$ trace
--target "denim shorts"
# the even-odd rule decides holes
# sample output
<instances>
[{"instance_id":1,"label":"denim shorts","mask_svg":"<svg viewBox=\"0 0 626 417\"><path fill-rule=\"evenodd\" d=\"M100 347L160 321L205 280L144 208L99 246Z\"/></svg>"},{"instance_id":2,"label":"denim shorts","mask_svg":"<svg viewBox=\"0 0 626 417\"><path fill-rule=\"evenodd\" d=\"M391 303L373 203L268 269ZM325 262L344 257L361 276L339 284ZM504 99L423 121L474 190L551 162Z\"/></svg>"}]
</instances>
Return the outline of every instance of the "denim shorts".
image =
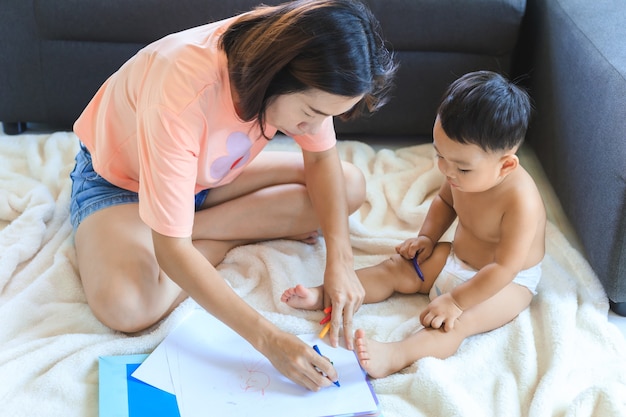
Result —
<instances>
[{"instance_id":1,"label":"denim shorts","mask_svg":"<svg viewBox=\"0 0 626 417\"><path fill-rule=\"evenodd\" d=\"M88 216L99 210L112 206L131 203L139 203L138 193L124 189L112 184L94 171L91 155L85 146L80 142L80 149L75 158L76 164L74 169L70 175L72 182L70 209L70 221L75 231L79 224ZM200 209L206 198L209 190L202 191L195 195L195 207L196 211Z\"/></svg>"}]
</instances>

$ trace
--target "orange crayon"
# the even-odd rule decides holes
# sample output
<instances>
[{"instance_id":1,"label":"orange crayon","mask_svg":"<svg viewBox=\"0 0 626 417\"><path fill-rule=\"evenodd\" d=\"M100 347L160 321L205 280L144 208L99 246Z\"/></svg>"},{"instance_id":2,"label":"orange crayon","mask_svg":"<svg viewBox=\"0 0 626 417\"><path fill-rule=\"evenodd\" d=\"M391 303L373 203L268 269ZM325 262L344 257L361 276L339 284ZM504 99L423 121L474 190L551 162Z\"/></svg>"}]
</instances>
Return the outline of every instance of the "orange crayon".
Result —
<instances>
[{"instance_id":1,"label":"orange crayon","mask_svg":"<svg viewBox=\"0 0 626 417\"><path fill-rule=\"evenodd\" d=\"M319 334L319 338L322 339L323 339L328 332L330 328L330 322L328 322L324 327Z\"/></svg>"}]
</instances>

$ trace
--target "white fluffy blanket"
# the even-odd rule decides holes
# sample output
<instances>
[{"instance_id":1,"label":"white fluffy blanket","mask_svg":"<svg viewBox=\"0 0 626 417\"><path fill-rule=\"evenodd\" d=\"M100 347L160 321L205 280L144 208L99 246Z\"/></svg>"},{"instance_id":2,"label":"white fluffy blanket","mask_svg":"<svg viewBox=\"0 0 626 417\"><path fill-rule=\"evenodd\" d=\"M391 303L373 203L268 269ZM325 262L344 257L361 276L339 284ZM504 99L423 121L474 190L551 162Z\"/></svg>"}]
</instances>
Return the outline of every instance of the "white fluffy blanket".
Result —
<instances>
[{"instance_id":1,"label":"white fluffy blanket","mask_svg":"<svg viewBox=\"0 0 626 417\"><path fill-rule=\"evenodd\" d=\"M111 331L95 319L85 301L77 270L68 210L70 184L69 177L78 140L72 133L62 133L0 137L0 414L4 416L97 416L98 356L150 352L195 304L188 299L168 318L139 336L129 336ZM402 372L373 382L385 417L428 416L626 416L626 344L616 328L607 322L607 297L587 264L554 226L549 225L544 276L531 307L510 324L495 331L467 339L456 355L446 360L424 358ZM361 142L340 142L341 157L358 165L368 177L367 203L349 219L357 268L377 262L392 252L394 245L417 232L441 179L434 165L431 145L376 151ZM296 333L318 332L322 313L292 310L278 300L284 289L298 282L317 285L323 277L324 241L312 246L287 240L235 248L219 268L223 275L248 302L283 329ZM396 296L382 303L362 306L355 324L380 341L399 340L419 327L418 314L427 302L426 296ZM296 149L291 142L275 141L269 147Z\"/></svg>"}]
</instances>

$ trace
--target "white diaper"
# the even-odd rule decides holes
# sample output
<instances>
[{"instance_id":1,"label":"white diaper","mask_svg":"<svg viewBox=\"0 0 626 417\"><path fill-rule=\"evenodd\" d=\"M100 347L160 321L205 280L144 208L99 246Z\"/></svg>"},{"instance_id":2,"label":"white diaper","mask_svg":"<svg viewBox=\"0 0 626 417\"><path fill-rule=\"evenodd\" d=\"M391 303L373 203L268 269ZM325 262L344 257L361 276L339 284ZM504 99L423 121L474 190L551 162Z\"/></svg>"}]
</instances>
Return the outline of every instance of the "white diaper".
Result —
<instances>
[{"instance_id":1,"label":"white diaper","mask_svg":"<svg viewBox=\"0 0 626 417\"><path fill-rule=\"evenodd\" d=\"M478 271L471 267L461 260L457 258L452 249L444 267L439 275L436 279L430 291L429 295L430 301L442 294L452 291L455 287L472 278ZM541 277L542 271L540 263L528 269L519 272L513 282L529 289L536 296L536 289Z\"/></svg>"}]
</instances>

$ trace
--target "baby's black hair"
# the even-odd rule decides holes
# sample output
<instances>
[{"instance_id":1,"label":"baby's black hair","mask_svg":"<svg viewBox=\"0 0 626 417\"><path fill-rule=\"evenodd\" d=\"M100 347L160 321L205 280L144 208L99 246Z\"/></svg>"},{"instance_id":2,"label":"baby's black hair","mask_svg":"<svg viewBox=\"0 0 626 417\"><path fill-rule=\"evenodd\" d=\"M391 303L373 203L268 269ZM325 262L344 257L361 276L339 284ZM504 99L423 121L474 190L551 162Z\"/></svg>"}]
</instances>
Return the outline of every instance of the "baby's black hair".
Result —
<instances>
[{"instance_id":1,"label":"baby's black hair","mask_svg":"<svg viewBox=\"0 0 626 417\"><path fill-rule=\"evenodd\" d=\"M513 149L522 144L528 127L531 111L531 101L527 92L501 75L491 71L478 71L466 74L455 81L448 87L439 106L437 113L444 131L449 138L460 143L474 144L486 151L497 151Z\"/></svg>"}]
</instances>

